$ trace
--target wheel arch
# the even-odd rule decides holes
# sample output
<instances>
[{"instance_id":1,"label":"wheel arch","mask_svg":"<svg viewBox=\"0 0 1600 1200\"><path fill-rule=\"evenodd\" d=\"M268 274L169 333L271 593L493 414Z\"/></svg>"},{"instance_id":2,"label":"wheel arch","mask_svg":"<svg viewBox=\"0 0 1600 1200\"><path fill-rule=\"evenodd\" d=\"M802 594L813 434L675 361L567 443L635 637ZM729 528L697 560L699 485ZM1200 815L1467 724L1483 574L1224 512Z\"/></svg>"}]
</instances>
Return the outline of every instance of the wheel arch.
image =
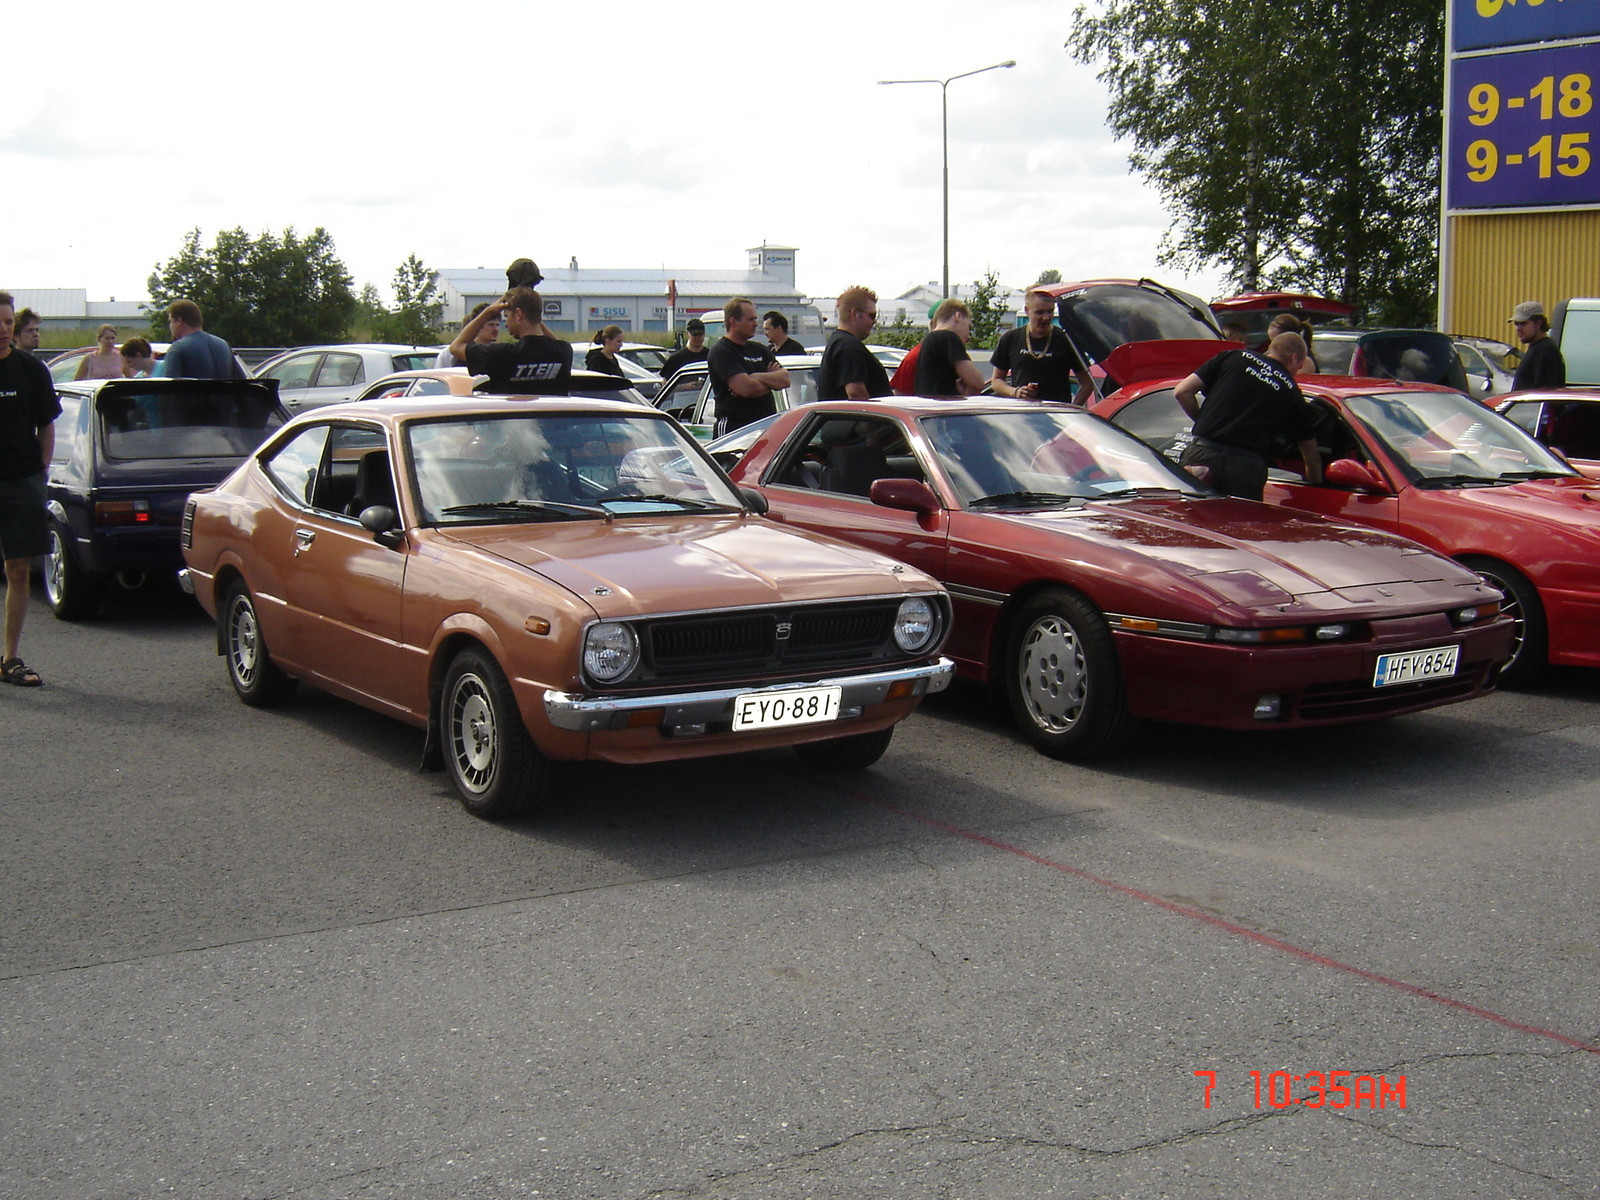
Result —
<instances>
[{"instance_id":1,"label":"wheel arch","mask_svg":"<svg viewBox=\"0 0 1600 1200\"><path fill-rule=\"evenodd\" d=\"M1036 596L1045 592L1066 592L1079 598L1103 614L1104 610L1090 593L1074 583L1059 579L1039 578L1030 581L1013 590L1001 606L992 626L989 637L986 685L1003 703L1006 683L1003 667L1011 632L1019 612Z\"/></svg>"}]
</instances>

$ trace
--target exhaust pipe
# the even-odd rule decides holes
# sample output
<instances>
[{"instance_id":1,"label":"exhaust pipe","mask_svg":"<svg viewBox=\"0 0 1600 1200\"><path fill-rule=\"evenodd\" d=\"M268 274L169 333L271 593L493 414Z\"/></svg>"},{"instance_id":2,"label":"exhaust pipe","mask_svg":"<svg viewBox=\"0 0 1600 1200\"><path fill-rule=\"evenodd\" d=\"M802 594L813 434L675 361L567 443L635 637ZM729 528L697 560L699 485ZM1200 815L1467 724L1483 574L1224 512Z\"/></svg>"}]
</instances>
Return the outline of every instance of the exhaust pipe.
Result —
<instances>
[{"instance_id":1,"label":"exhaust pipe","mask_svg":"<svg viewBox=\"0 0 1600 1200\"><path fill-rule=\"evenodd\" d=\"M130 591L136 590L144 585L147 580L146 574L142 569L135 567L130 567L122 570L115 575L115 580L119 586Z\"/></svg>"}]
</instances>

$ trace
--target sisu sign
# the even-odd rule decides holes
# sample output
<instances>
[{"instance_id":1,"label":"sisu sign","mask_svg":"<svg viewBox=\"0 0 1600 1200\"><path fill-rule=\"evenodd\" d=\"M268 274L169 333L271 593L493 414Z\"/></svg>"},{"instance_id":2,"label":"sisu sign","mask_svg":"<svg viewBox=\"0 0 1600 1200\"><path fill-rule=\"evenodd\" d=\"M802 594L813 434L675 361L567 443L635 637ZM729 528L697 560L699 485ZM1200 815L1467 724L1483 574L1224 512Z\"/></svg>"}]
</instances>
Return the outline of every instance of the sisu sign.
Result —
<instances>
[{"instance_id":1,"label":"sisu sign","mask_svg":"<svg viewBox=\"0 0 1600 1200\"><path fill-rule=\"evenodd\" d=\"M1600 36L1600 5L1591 0L1451 0L1453 37L1451 51L1458 52L1521 45L1546 41Z\"/></svg>"},{"instance_id":2,"label":"sisu sign","mask_svg":"<svg viewBox=\"0 0 1600 1200\"><path fill-rule=\"evenodd\" d=\"M1448 129L1447 206L1452 209L1532 207L1600 203L1600 170L1594 158L1600 151L1600 111L1595 104L1597 45L1589 44L1533 49L1512 53L1459 57L1452 63ZM1545 6L1581 7L1575 0L1544 0ZM1586 3L1583 10L1600 17L1600 3ZM1482 7L1488 0L1472 0Z\"/></svg>"}]
</instances>

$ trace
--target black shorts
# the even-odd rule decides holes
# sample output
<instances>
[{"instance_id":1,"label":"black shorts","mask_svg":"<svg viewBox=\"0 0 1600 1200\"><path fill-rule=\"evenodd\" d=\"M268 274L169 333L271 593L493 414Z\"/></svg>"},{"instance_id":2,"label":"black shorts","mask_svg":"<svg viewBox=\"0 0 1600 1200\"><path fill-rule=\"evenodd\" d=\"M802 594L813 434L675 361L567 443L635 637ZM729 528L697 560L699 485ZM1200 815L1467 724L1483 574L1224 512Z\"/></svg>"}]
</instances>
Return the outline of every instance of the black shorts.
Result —
<instances>
[{"instance_id":1,"label":"black shorts","mask_svg":"<svg viewBox=\"0 0 1600 1200\"><path fill-rule=\"evenodd\" d=\"M49 550L48 520L46 510L46 481L43 473L14 479L0 480L0 559L29 558L46 554Z\"/></svg>"}]
</instances>

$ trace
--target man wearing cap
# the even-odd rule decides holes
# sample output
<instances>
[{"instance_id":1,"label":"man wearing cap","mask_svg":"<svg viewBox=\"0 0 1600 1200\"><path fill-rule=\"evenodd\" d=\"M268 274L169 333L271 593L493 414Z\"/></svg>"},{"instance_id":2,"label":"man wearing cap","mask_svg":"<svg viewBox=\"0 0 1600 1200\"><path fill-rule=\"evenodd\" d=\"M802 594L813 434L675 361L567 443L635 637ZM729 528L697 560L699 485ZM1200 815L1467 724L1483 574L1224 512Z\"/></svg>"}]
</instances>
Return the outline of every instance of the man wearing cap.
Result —
<instances>
[{"instance_id":1,"label":"man wearing cap","mask_svg":"<svg viewBox=\"0 0 1600 1200\"><path fill-rule=\"evenodd\" d=\"M1542 305L1539 301L1525 301L1516 305L1510 322L1514 325L1517 336L1527 347L1517 368L1513 383L1513 390L1536 388L1562 388L1566 385L1564 360L1558 347L1548 336L1549 324Z\"/></svg>"},{"instance_id":2,"label":"man wearing cap","mask_svg":"<svg viewBox=\"0 0 1600 1200\"><path fill-rule=\"evenodd\" d=\"M706 361L709 353L706 347L706 333L704 323L698 318L690 318L686 324L687 341L685 346L676 351L666 359L660 372L663 380L671 379L674 374L686 365Z\"/></svg>"}]
</instances>

